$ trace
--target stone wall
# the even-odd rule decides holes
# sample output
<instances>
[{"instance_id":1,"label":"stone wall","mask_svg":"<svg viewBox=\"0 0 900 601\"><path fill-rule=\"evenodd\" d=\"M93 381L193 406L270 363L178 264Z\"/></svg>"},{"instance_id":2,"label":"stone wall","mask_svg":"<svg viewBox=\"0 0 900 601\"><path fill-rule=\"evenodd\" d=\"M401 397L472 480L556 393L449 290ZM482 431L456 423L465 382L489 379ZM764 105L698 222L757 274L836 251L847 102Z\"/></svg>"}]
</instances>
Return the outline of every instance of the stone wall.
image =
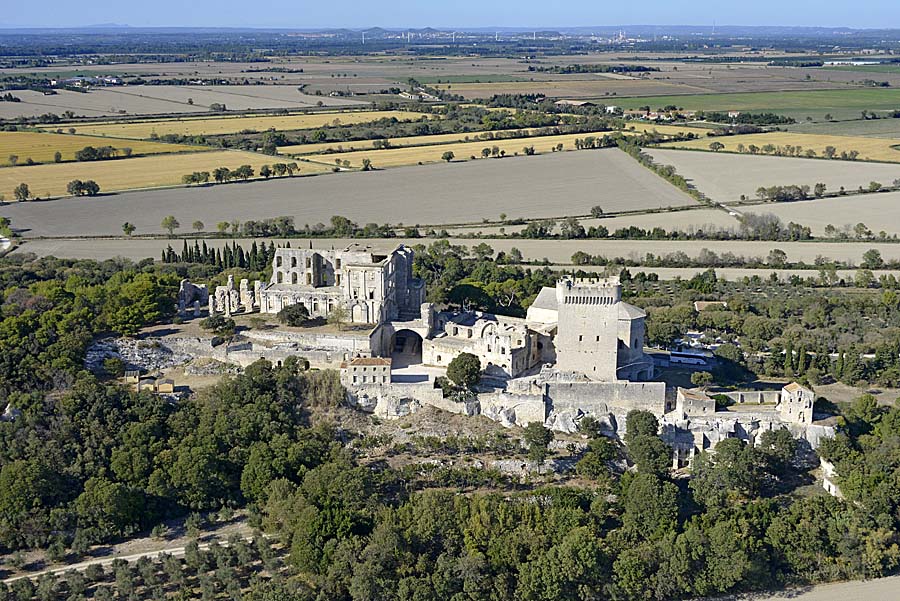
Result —
<instances>
[{"instance_id":1,"label":"stone wall","mask_svg":"<svg viewBox=\"0 0 900 601\"><path fill-rule=\"evenodd\" d=\"M627 412L634 409L649 411L660 417L665 413L665 384L661 382L642 382L616 381L614 382L547 382L547 395L552 410L558 411L569 410L580 410L586 413L591 413L594 407L605 413L611 407Z\"/></svg>"}]
</instances>

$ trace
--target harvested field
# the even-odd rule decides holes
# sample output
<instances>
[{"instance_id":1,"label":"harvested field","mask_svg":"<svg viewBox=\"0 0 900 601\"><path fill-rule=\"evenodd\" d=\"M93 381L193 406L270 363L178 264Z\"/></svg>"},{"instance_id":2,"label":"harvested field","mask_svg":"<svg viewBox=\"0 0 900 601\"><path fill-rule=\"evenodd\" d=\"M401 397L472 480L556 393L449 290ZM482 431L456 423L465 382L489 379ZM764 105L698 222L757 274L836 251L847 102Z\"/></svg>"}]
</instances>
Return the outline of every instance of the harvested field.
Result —
<instances>
[{"instance_id":1,"label":"harvested field","mask_svg":"<svg viewBox=\"0 0 900 601\"><path fill-rule=\"evenodd\" d=\"M36 91L16 91L16 95L23 101L16 103L0 103L0 118L11 119L23 116L30 117L48 113L61 114L69 109L79 116L92 117L123 114L142 115L177 113L208 113L212 103L224 104L230 110L249 110L267 108L301 109L315 107L320 100L326 107L361 106L363 102L333 97L301 94L295 86L262 85L258 86L130 86L99 88L85 93L63 90L48 96Z\"/></svg>"},{"instance_id":2,"label":"harvested field","mask_svg":"<svg viewBox=\"0 0 900 601\"><path fill-rule=\"evenodd\" d=\"M900 166L885 164L819 159L811 159L677 150L653 148L646 151L659 163L671 165L700 190L716 201L723 202L738 201L742 194L755 199L756 189L762 186L785 185L813 185L819 182L825 183L828 191L837 191L841 186L850 189L866 186L872 181L878 181L886 185L900 177Z\"/></svg>"},{"instance_id":3,"label":"harvested field","mask_svg":"<svg viewBox=\"0 0 900 601\"><path fill-rule=\"evenodd\" d=\"M126 123L82 123L58 124L45 129L52 131L74 127L79 134L135 139L149 139L153 133L160 136L171 134L186 135L213 135L238 133L245 130L264 131L273 128L277 130L291 130L313 128L331 125L365 123L384 118L395 118L399 120L416 120L430 115L406 111L355 111L351 112L328 112L270 116L205 117L155 120Z\"/></svg>"},{"instance_id":4,"label":"harvested field","mask_svg":"<svg viewBox=\"0 0 900 601\"><path fill-rule=\"evenodd\" d=\"M812 264L818 256L838 260L851 261L858 266L865 251L874 248L879 250L885 260L900 260L900 244L871 242L857 243L784 242L700 241L558 240L450 239L451 243L471 247L485 242L497 252L518 248L528 260L548 259L551 264L570 266L572 255L577 251L610 257L619 257L643 260L649 252L658 257L680 251L691 257L696 257L705 249L721 254L729 252L742 257L766 257L773 248L784 250L791 261L803 261ZM181 240L153 239L67 239L27 240L13 252L19 253L26 252L64 257L105 259L120 256L134 259L155 258L170 244L174 247L181 247ZM311 243L318 248L342 248L354 243L366 245L377 251L388 251L400 244L413 245L433 243L434 239L342 239L320 238L310 240L294 238L289 240L270 240L282 245L288 242L295 248L306 247ZM206 239L207 245L213 247L230 244L232 240ZM736 271L743 277L745 271L767 275L771 269L747 270ZM246 249L254 240L237 241ZM679 273L696 273L698 268L687 268ZM816 270L797 270L798 273L816 274ZM269 243L270 239L254 239L259 243ZM633 273L642 268L630 268Z\"/></svg>"},{"instance_id":5,"label":"harvested field","mask_svg":"<svg viewBox=\"0 0 900 601\"><path fill-rule=\"evenodd\" d=\"M0 168L0 191L7 199L12 198L13 189L20 183L28 184L33 195L43 198L65 195L67 184L74 179L95 180L100 186L102 192L176 185L181 183L183 175L196 171L209 171L224 166L232 169L247 163L258 171L259 167L273 162L273 157L241 151L209 151L177 155L161 155L115 160L88 162L76 162ZM100 204L83 216L86 221L101 220L106 208ZM300 165L299 175L328 171L324 167L305 163ZM50 221L66 218L55 211L51 211L44 217ZM73 200L65 199L59 203L81 204L84 199ZM103 196L94 200L113 201L108 197ZM125 221L134 221L135 215L125 217ZM144 208L132 207L134 211L141 212ZM34 206L46 204L36 202ZM8 211L5 206L0 212Z\"/></svg>"},{"instance_id":6,"label":"harvested field","mask_svg":"<svg viewBox=\"0 0 900 601\"><path fill-rule=\"evenodd\" d=\"M819 158L824 156L826 147L835 147L837 156L844 152L858 151L858 161L900 162L900 139L889 139L854 136L843 136L786 132L771 132L766 133L718 137L716 140L725 145L724 151L737 152L737 146L742 143L745 148L754 145L760 148L770 144L780 148L789 145L802 147L803 151L813 150ZM709 151L709 145L713 142L707 138L673 143L666 146L674 148L685 148Z\"/></svg>"},{"instance_id":7,"label":"harvested field","mask_svg":"<svg viewBox=\"0 0 900 601\"><path fill-rule=\"evenodd\" d=\"M836 121L820 123L802 123L786 126L788 130L806 134L820 134L838 136L857 136L877 138L891 138L900 141L900 119L890 119L863 120L859 119L846 121Z\"/></svg>"},{"instance_id":8,"label":"harvested field","mask_svg":"<svg viewBox=\"0 0 900 601\"><path fill-rule=\"evenodd\" d=\"M495 142L521 140L526 143L530 138L526 134L536 131L536 129L518 129L493 132L468 132L389 138L391 148L398 148L474 141L478 140L492 146ZM339 143L317 143L279 147L279 153L289 155L298 155L320 153L333 153L374 150L372 139ZM705 135L709 130L694 127L661 125L638 124L630 126L626 133L656 132L667 135L683 135L691 132L697 135ZM598 136L608 132L591 133L572 135L574 137ZM496 136L496 140L489 136Z\"/></svg>"},{"instance_id":9,"label":"harvested field","mask_svg":"<svg viewBox=\"0 0 900 601\"><path fill-rule=\"evenodd\" d=\"M63 161L74 161L75 152L89 145L94 147L113 146L118 149L131 148L134 156L170 153L206 151L206 147L139 141L121 143L97 137L37 132L0 132L0 163L8 164L8 156L17 155L19 164L25 164L28 158L38 163L53 163L56 151L61 152Z\"/></svg>"},{"instance_id":10,"label":"harvested field","mask_svg":"<svg viewBox=\"0 0 900 601\"><path fill-rule=\"evenodd\" d=\"M494 139L482 139L482 136L494 136L496 132L479 132L466 132L389 138L390 147L396 148L442 144L448 144L478 140L485 142L492 143ZM331 142L285 146L277 148L280 154L289 155L302 155L318 153L336 153L356 151L369 151L374 150L374 140L359 140L339 143ZM532 129L517 129L515 130L503 130L503 134L511 136L520 136L505 139L519 139L526 140Z\"/></svg>"},{"instance_id":11,"label":"harvested field","mask_svg":"<svg viewBox=\"0 0 900 601\"><path fill-rule=\"evenodd\" d=\"M820 119L827 113L838 119L858 118L861 110L894 110L900 103L900 90L890 89L857 88L845 89L821 90L682 95L668 96L650 96L615 99L614 104L630 109L648 105L655 108L672 104L687 110L720 111L736 110L759 112L776 112L802 121L808 116Z\"/></svg>"},{"instance_id":12,"label":"harvested field","mask_svg":"<svg viewBox=\"0 0 900 601\"><path fill-rule=\"evenodd\" d=\"M578 219L582 226L586 228L602 225L612 232L618 229L633 226L645 229L659 227L669 231L694 232L698 230L739 230L738 220L724 211L712 209L699 208L690 210L657 212L596 219L588 218ZM499 235L501 226L507 234L523 230L526 225L516 225L500 226L488 225L479 227L475 226L447 229L452 236L480 233L484 235Z\"/></svg>"},{"instance_id":13,"label":"harvested field","mask_svg":"<svg viewBox=\"0 0 900 601\"><path fill-rule=\"evenodd\" d=\"M377 150L368 150L317 155L314 160L330 164L336 159L349 162L350 167L361 167L364 159L369 159L374 167L379 169L386 168L422 164L443 162L442 155L448 151L454 152L454 161L469 161L473 156L478 160L498 160L494 157L482 159L482 149L496 147L508 156L524 154L524 147L533 147L536 153L541 154L553 153L558 144L562 144L564 150L574 150L575 140L590 137L599 137L612 132L597 132L593 133L567 134L562 135L482 141L407 147Z\"/></svg>"},{"instance_id":14,"label":"harvested field","mask_svg":"<svg viewBox=\"0 0 900 601\"><path fill-rule=\"evenodd\" d=\"M512 217L552 217L565 213L585 215L598 203L608 212L697 205L695 201L616 149L454 164L416 167L384 171L345 173L324 177L283 179L261 182L138 192L102 198L67 199L38 203L18 203L1 208L0 213L11 217L14 227L29 229L28 236L117 235L124 220L136 224L138 233L162 232L159 223L164 216L172 214L185 225L197 219L209 224L234 219L244 220L293 215L297 225L327 223L332 215L343 215L359 223L432 224L471 222L505 213ZM202 153L212 165L223 162L231 166L250 161L249 156L265 162L269 157L240 153ZM172 175L178 177L197 168L186 163L188 157L178 157ZM107 190L112 186L101 177L95 178ZM66 166L54 165L25 168L33 170ZM134 159L132 163L157 159ZM308 164L301 162L301 174Z\"/></svg>"},{"instance_id":15,"label":"harvested field","mask_svg":"<svg viewBox=\"0 0 900 601\"><path fill-rule=\"evenodd\" d=\"M611 104L620 105L618 96L681 94L692 94L708 91L685 85L646 79L611 79L600 74L594 77L562 80L562 76L556 81L509 82L446 84L439 84L434 87L464 96L468 99L479 98L487 98L499 94L543 94L552 98L602 98Z\"/></svg>"},{"instance_id":16,"label":"harvested field","mask_svg":"<svg viewBox=\"0 0 900 601\"><path fill-rule=\"evenodd\" d=\"M876 233L883 231L890 235L900 235L900 191L882 193L819 199L806 201L778 203L740 207L740 211L746 213L770 213L776 215L786 223L793 221L811 227L813 235L823 235L826 226L830 224L853 237L852 227L861 222L865 224Z\"/></svg>"}]
</instances>

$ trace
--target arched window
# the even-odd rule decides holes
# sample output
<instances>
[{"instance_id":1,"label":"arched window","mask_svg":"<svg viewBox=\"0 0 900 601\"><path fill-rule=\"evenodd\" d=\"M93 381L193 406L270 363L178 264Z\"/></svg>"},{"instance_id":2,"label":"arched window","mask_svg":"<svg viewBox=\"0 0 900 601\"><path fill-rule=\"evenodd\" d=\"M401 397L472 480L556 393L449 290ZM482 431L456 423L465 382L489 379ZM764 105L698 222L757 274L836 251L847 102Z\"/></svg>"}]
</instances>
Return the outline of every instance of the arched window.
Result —
<instances>
[{"instance_id":1,"label":"arched window","mask_svg":"<svg viewBox=\"0 0 900 601\"><path fill-rule=\"evenodd\" d=\"M284 276L283 272L278 272L277 275L277 283L281 284L282 282L283 284Z\"/></svg>"},{"instance_id":2,"label":"arched window","mask_svg":"<svg viewBox=\"0 0 900 601\"><path fill-rule=\"evenodd\" d=\"M293 274L292 272L292 281L291 283L295 285L298 284L298 274L294 272Z\"/></svg>"},{"instance_id":3,"label":"arched window","mask_svg":"<svg viewBox=\"0 0 900 601\"><path fill-rule=\"evenodd\" d=\"M292 268L296 268L297 266L297 258L295 257L291 257L291 266Z\"/></svg>"},{"instance_id":4,"label":"arched window","mask_svg":"<svg viewBox=\"0 0 900 601\"><path fill-rule=\"evenodd\" d=\"M282 258L281 256L277 256L276 259L276 267L282 267Z\"/></svg>"}]
</instances>

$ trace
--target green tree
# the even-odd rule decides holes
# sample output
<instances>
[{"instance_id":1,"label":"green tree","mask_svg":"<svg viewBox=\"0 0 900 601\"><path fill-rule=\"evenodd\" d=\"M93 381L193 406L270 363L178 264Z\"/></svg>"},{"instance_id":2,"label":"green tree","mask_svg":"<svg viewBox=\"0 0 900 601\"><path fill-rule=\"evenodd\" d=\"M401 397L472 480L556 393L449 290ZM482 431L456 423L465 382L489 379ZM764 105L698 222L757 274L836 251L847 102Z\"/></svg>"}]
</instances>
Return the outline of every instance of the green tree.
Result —
<instances>
[{"instance_id":1,"label":"green tree","mask_svg":"<svg viewBox=\"0 0 900 601\"><path fill-rule=\"evenodd\" d=\"M282 308L277 315L278 322L293 327L299 327L304 325L309 319L309 312L304 304L300 303L296 303Z\"/></svg>"},{"instance_id":2,"label":"green tree","mask_svg":"<svg viewBox=\"0 0 900 601\"><path fill-rule=\"evenodd\" d=\"M635 410L630 410L626 417L626 432L624 438L626 444L638 436L647 436L656 437L659 429L659 424L655 415L649 411Z\"/></svg>"},{"instance_id":3,"label":"green tree","mask_svg":"<svg viewBox=\"0 0 900 601\"><path fill-rule=\"evenodd\" d=\"M458 386L467 389L471 389L474 385L478 383L481 377L481 366L480 359L474 354L463 352L456 356L450 363L447 370L447 377Z\"/></svg>"},{"instance_id":4,"label":"green tree","mask_svg":"<svg viewBox=\"0 0 900 601\"><path fill-rule=\"evenodd\" d=\"M136 230L136 226L129 222L125 222L122 226L122 230L127 236L131 236L134 232Z\"/></svg>"},{"instance_id":5,"label":"green tree","mask_svg":"<svg viewBox=\"0 0 900 601\"><path fill-rule=\"evenodd\" d=\"M335 304L330 311L327 317L327 322L330 324L335 326L338 330L342 330L344 326L350 318L349 312L345 306L341 304Z\"/></svg>"},{"instance_id":6,"label":"green tree","mask_svg":"<svg viewBox=\"0 0 900 601\"><path fill-rule=\"evenodd\" d=\"M664 481L655 475L648 473L640 473L631 478L624 490L622 502L623 508L622 523L629 535L639 539L650 540L659 540L675 530L678 507L678 489L674 484Z\"/></svg>"},{"instance_id":7,"label":"green tree","mask_svg":"<svg viewBox=\"0 0 900 601\"><path fill-rule=\"evenodd\" d=\"M29 187L26 183L21 183L15 187L13 193L16 200L21 201L27 201L31 197L31 193Z\"/></svg>"},{"instance_id":8,"label":"green tree","mask_svg":"<svg viewBox=\"0 0 900 601\"><path fill-rule=\"evenodd\" d=\"M205 227L204 223L200 220L195 220L192 225L193 229L198 232L201 232L204 228Z\"/></svg>"},{"instance_id":9,"label":"green tree","mask_svg":"<svg viewBox=\"0 0 900 601\"><path fill-rule=\"evenodd\" d=\"M448 163L452 161L455 157L455 154L451 151L446 151L442 154L441 159Z\"/></svg>"},{"instance_id":10,"label":"green tree","mask_svg":"<svg viewBox=\"0 0 900 601\"><path fill-rule=\"evenodd\" d=\"M553 433L540 422L530 422L524 430L523 439L528 447L528 455L531 460L542 463L549 453L549 444L553 441L554 437Z\"/></svg>"},{"instance_id":11,"label":"green tree","mask_svg":"<svg viewBox=\"0 0 900 601\"><path fill-rule=\"evenodd\" d=\"M711 384L713 380L713 376L710 372L702 371L697 372L693 372L690 377L691 383L703 389L707 388Z\"/></svg>"},{"instance_id":12,"label":"green tree","mask_svg":"<svg viewBox=\"0 0 900 601\"><path fill-rule=\"evenodd\" d=\"M115 536L125 536L135 531L139 526L144 515L144 500L142 495L121 484L99 477L87 479L84 490L75 501L75 508L79 528L95 531L98 541Z\"/></svg>"},{"instance_id":13,"label":"green tree","mask_svg":"<svg viewBox=\"0 0 900 601\"><path fill-rule=\"evenodd\" d=\"M180 227L180 224L174 216L170 215L163 218L161 222L161 227L166 230L167 230L170 236L174 235L174 231Z\"/></svg>"}]
</instances>

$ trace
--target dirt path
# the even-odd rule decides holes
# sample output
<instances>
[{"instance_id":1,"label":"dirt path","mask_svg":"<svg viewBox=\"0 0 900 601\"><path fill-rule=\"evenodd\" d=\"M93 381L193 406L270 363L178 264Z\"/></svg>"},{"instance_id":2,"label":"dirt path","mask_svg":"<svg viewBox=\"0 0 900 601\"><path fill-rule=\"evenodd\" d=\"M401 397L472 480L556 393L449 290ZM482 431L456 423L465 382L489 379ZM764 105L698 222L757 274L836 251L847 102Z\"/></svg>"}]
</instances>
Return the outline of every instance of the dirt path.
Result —
<instances>
[{"instance_id":1,"label":"dirt path","mask_svg":"<svg viewBox=\"0 0 900 601\"><path fill-rule=\"evenodd\" d=\"M191 539L186 536L180 536L174 539L159 541L150 538L134 539L112 547L111 552L103 556L74 563L53 565L45 569L20 573L0 581L7 584L23 578L36 578L44 574L62 574L71 570L83 571L92 565L108 566L118 559L131 563L144 557L156 558L166 554L178 557L183 556ZM206 550L214 541L223 546L228 546L227 538L236 534L244 540L253 540L253 531L244 519L225 525L214 531L208 531L201 534L199 549Z\"/></svg>"},{"instance_id":2,"label":"dirt path","mask_svg":"<svg viewBox=\"0 0 900 601\"><path fill-rule=\"evenodd\" d=\"M900 575L876 580L845 582L789 590L773 594L760 594L719 597L706 601L876 601L900 599Z\"/></svg>"}]
</instances>

